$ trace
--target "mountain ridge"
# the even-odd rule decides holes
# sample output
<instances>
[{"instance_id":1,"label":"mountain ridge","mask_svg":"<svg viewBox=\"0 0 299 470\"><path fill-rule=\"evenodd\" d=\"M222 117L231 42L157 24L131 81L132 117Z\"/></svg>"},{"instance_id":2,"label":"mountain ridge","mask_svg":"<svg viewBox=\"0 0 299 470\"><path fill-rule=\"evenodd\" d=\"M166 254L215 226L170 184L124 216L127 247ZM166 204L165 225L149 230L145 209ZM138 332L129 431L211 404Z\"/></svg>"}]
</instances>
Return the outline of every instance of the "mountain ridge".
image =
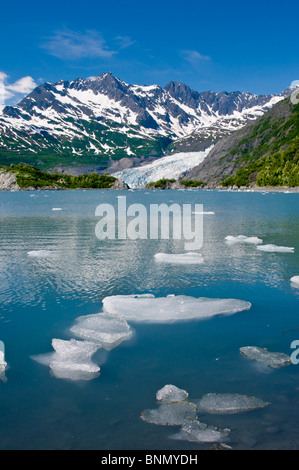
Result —
<instances>
[{"instance_id":1,"label":"mountain ridge","mask_svg":"<svg viewBox=\"0 0 299 470\"><path fill-rule=\"evenodd\" d=\"M67 81L61 80L55 83L47 82L38 86L15 106L5 106L0 113L0 163L5 164L22 162L36 165L44 169L55 169L56 165L74 167L78 166L95 167L100 172L107 170L113 163L125 158L152 159L180 151L203 151L222 138L262 115L277 102L283 99L283 95L257 95L241 92L198 92L183 83L171 81L162 88L158 85L130 85L108 72L98 76Z\"/></svg>"}]
</instances>

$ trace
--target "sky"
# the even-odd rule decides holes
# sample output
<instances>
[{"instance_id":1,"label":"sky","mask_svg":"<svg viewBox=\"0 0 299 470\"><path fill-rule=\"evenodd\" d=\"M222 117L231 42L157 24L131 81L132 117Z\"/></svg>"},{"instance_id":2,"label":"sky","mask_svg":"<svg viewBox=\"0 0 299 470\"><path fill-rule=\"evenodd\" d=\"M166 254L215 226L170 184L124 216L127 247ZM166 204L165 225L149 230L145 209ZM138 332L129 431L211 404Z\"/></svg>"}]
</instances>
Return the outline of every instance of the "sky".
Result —
<instances>
[{"instance_id":1,"label":"sky","mask_svg":"<svg viewBox=\"0 0 299 470\"><path fill-rule=\"evenodd\" d=\"M187 0L183 1L155 0L148 2L133 0L80 0L56 0L46 1L16 0L12 2L0 0L0 96L8 104L16 103L36 86L47 81L54 82L99 75L105 72L110 72L127 83L143 85L157 84L163 87L170 81L183 82L196 91L246 91L258 94L279 93L299 78L299 59L298 35L299 1L240 1Z\"/></svg>"}]
</instances>

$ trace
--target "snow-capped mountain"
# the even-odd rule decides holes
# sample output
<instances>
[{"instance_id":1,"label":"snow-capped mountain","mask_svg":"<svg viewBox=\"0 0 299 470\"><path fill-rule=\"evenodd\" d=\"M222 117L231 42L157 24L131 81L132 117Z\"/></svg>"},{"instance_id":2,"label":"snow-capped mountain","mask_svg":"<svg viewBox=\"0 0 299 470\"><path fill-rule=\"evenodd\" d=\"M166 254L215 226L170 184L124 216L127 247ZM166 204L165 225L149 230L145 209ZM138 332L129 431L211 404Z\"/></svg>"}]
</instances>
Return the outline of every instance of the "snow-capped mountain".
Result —
<instances>
[{"instance_id":1,"label":"snow-capped mountain","mask_svg":"<svg viewBox=\"0 0 299 470\"><path fill-rule=\"evenodd\" d=\"M105 73L95 77L53 83L47 82L37 87L16 106L5 106L0 113L0 156L8 157L12 160L19 156L30 162L38 162L41 166L46 165L50 156L55 163L78 164L98 164L108 168L112 161L127 157L163 156L172 152L182 152L203 151L219 139L260 116L285 96L281 95L259 95L237 92L225 92L217 93L210 91L200 93L191 89L183 83L170 82L163 88L157 85L146 86L130 85L115 77L110 73Z\"/></svg>"}]
</instances>

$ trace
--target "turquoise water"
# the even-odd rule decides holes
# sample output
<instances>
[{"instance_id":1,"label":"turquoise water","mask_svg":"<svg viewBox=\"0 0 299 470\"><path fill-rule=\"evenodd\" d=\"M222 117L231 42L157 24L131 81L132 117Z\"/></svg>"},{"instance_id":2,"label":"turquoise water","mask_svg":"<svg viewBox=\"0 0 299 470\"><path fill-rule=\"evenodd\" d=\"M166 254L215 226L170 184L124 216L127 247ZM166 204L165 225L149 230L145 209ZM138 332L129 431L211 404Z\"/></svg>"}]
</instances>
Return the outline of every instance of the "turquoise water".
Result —
<instances>
[{"instance_id":1,"label":"turquoise water","mask_svg":"<svg viewBox=\"0 0 299 470\"><path fill-rule=\"evenodd\" d=\"M299 290L291 285L290 278L299 274L299 198L298 194L168 190L164 191L80 191L0 192L0 340L4 341L7 364L6 383L0 381L0 449L100 449L104 450L171 449L204 449L210 445L170 439L179 429L146 423L139 418L142 410L156 407L155 393L166 384L173 384L188 391L191 400L198 400L204 393L238 393L256 396L270 403L266 408L233 415L211 415L200 413L199 419L208 424L231 429L229 444L235 449L299 449L299 411L297 406L299 389L299 365L292 365L278 369L271 369L240 356L239 347L253 345L291 354L290 343L299 339ZM206 320L167 324L133 324L134 336L111 351L98 351L94 360L102 367L99 377L89 381L74 381L55 378L48 367L34 360L35 356L52 352L51 342L53 338L68 339L72 337L69 330L78 316L101 312L103 298L110 295L150 293L160 297L172 294L216 298L235 298L251 302L251 309L228 316L217 316ZM100 202L117 205L118 197L126 195L127 205L138 202L147 206L152 203L203 204L204 211L214 211L215 215L204 215L203 265L179 265L159 264L153 259L156 252L177 253L183 252L183 242L178 240L119 240L99 241L95 235L95 209ZM255 246L243 244L226 245L225 236L240 234L262 238L264 243L295 247L294 253L270 253L258 251ZM29 258L27 252L33 250L50 250L53 256L46 258Z\"/></svg>"}]
</instances>

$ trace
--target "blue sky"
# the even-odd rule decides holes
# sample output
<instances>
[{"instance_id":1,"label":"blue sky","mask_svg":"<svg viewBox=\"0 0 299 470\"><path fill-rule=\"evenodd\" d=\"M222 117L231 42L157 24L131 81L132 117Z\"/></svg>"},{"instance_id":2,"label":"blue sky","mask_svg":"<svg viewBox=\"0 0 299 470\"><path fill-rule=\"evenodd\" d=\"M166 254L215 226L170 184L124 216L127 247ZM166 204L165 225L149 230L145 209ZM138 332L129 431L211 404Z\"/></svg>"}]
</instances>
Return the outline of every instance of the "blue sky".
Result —
<instances>
[{"instance_id":1,"label":"blue sky","mask_svg":"<svg viewBox=\"0 0 299 470\"><path fill-rule=\"evenodd\" d=\"M189 0L179 2L166 0L144 2L133 0L104 1L100 0L66 0L36 1L15 0L11 2L1 2L0 29L1 40L0 61L0 79L6 84L7 102L16 101L36 85L46 81L70 80L97 75L109 71L128 83L146 85L157 83L162 87L171 80L183 82L195 90L233 91L238 90L260 94L269 93L278 93L290 85L292 81L299 79L299 64L298 31L299 1L211 1Z\"/></svg>"}]
</instances>

